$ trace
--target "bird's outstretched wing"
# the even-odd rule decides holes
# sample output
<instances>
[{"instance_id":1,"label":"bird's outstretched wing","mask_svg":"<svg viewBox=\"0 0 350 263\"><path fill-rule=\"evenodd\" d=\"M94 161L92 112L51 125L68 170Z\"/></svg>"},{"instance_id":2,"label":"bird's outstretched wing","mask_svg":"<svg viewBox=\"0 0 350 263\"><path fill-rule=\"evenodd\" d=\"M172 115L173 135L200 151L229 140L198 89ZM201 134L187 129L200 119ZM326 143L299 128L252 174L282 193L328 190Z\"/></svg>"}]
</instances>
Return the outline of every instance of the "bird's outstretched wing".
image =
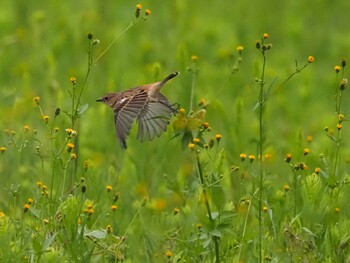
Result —
<instances>
[{"instance_id":1,"label":"bird's outstretched wing","mask_svg":"<svg viewBox=\"0 0 350 263\"><path fill-rule=\"evenodd\" d=\"M160 94L157 100L149 100L144 106L137 118L138 126L138 130L137 139L143 142L147 139L151 141L155 135L160 136L162 132L166 131L171 115L177 111L172 107L172 106L164 95Z\"/></svg>"},{"instance_id":2,"label":"bird's outstretched wing","mask_svg":"<svg viewBox=\"0 0 350 263\"><path fill-rule=\"evenodd\" d=\"M127 93L119 101L115 106L114 113L114 117L116 129L117 137L122 147L125 149L127 148L126 141L127 136L128 136L134 120L139 116L141 111L145 108L145 105L147 105L147 101L148 95L146 91L141 88L137 93L133 92Z\"/></svg>"}]
</instances>

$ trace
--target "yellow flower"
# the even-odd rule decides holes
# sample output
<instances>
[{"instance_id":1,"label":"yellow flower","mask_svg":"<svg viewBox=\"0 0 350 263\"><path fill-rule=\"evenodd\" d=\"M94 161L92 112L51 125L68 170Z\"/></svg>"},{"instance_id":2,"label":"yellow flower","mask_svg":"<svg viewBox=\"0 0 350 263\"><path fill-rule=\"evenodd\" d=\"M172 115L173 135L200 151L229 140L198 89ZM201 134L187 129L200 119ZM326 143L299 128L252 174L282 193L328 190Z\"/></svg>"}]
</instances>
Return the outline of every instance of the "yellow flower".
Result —
<instances>
[{"instance_id":1,"label":"yellow flower","mask_svg":"<svg viewBox=\"0 0 350 263\"><path fill-rule=\"evenodd\" d=\"M204 129L208 129L209 127L209 123L207 122L202 123L201 125Z\"/></svg>"},{"instance_id":2,"label":"yellow flower","mask_svg":"<svg viewBox=\"0 0 350 263\"><path fill-rule=\"evenodd\" d=\"M315 61L315 58L313 56L309 56L308 58L308 62L311 63Z\"/></svg>"},{"instance_id":3,"label":"yellow flower","mask_svg":"<svg viewBox=\"0 0 350 263\"><path fill-rule=\"evenodd\" d=\"M192 61L194 62L198 60L198 56L194 55L192 55L191 58Z\"/></svg>"},{"instance_id":4,"label":"yellow flower","mask_svg":"<svg viewBox=\"0 0 350 263\"><path fill-rule=\"evenodd\" d=\"M269 209L265 206L262 208L263 212L267 212L268 210Z\"/></svg>"},{"instance_id":5,"label":"yellow flower","mask_svg":"<svg viewBox=\"0 0 350 263\"><path fill-rule=\"evenodd\" d=\"M285 160L285 161L289 163L290 162L292 158L292 154L291 153L287 153Z\"/></svg>"},{"instance_id":6,"label":"yellow flower","mask_svg":"<svg viewBox=\"0 0 350 263\"><path fill-rule=\"evenodd\" d=\"M38 96L36 97L34 97L33 100L37 105L40 105L40 97Z\"/></svg>"},{"instance_id":7,"label":"yellow flower","mask_svg":"<svg viewBox=\"0 0 350 263\"><path fill-rule=\"evenodd\" d=\"M313 136L312 135L308 135L306 138L307 142L312 142L313 140Z\"/></svg>"},{"instance_id":8,"label":"yellow flower","mask_svg":"<svg viewBox=\"0 0 350 263\"><path fill-rule=\"evenodd\" d=\"M337 124L337 129L340 130L341 130L343 126L341 125L343 124Z\"/></svg>"},{"instance_id":9,"label":"yellow flower","mask_svg":"<svg viewBox=\"0 0 350 263\"><path fill-rule=\"evenodd\" d=\"M206 104L206 100L203 98L202 97L199 101L198 105L201 106L205 105Z\"/></svg>"},{"instance_id":10,"label":"yellow flower","mask_svg":"<svg viewBox=\"0 0 350 263\"><path fill-rule=\"evenodd\" d=\"M335 207L335 211L338 215L339 214L341 210L339 210L341 209L337 207L336 209Z\"/></svg>"},{"instance_id":11,"label":"yellow flower","mask_svg":"<svg viewBox=\"0 0 350 263\"><path fill-rule=\"evenodd\" d=\"M33 203L33 199L32 198L28 198L28 200L27 200L29 205Z\"/></svg>"},{"instance_id":12,"label":"yellow flower","mask_svg":"<svg viewBox=\"0 0 350 263\"><path fill-rule=\"evenodd\" d=\"M78 133L74 130L70 128L67 128L66 131L68 136L73 137L71 136L76 136L77 134Z\"/></svg>"},{"instance_id":13,"label":"yellow flower","mask_svg":"<svg viewBox=\"0 0 350 263\"><path fill-rule=\"evenodd\" d=\"M269 34L268 33L264 33L263 36L264 40L265 39L269 38Z\"/></svg>"},{"instance_id":14,"label":"yellow flower","mask_svg":"<svg viewBox=\"0 0 350 263\"><path fill-rule=\"evenodd\" d=\"M70 152L74 149L75 145L72 143L67 143L67 151Z\"/></svg>"},{"instance_id":15,"label":"yellow flower","mask_svg":"<svg viewBox=\"0 0 350 263\"><path fill-rule=\"evenodd\" d=\"M289 191L290 189L289 185L287 184L283 186L285 187L284 188L285 192Z\"/></svg>"},{"instance_id":16,"label":"yellow flower","mask_svg":"<svg viewBox=\"0 0 350 263\"><path fill-rule=\"evenodd\" d=\"M151 14L151 11L148 9L146 9L145 12L145 16L147 16Z\"/></svg>"},{"instance_id":17,"label":"yellow flower","mask_svg":"<svg viewBox=\"0 0 350 263\"><path fill-rule=\"evenodd\" d=\"M338 121L340 122L344 121L345 117L344 114L339 114L338 117Z\"/></svg>"},{"instance_id":18,"label":"yellow flower","mask_svg":"<svg viewBox=\"0 0 350 263\"><path fill-rule=\"evenodd\" d=\"M172 252L168 249L165 254L165 255L167 258L171 258L172 256Z\"/></svg>"},{"instance_id":19,"label":"yellow flower","mask_svg":"<svg viewBox=\"0 0 350 263\"><path fill-rule=\"evenodd\" d=\"M107 192L110 192L112 190L112 186L111 185L107 185L106 188Z\"/></svg>"},{"instance_id":20,"label":"yellow flower","mask_svg":"<svg viewBox=\"0 0 350 263\"><path fill-rule=\"evenodd\" d=\"M195 138L192 140L194 144L196 144L200 143L200 139L199 138Z\"/></svg>"},{"instance_id":21,"label":"yellow flower","mask_svg":"<svg viewBox=\"0 0 350 263\"><path fill-rule=\"evenodd\" d=\"M265 160L270 160L272 158L272 154L265 154L264 156Z\"/></svg>"},{"instance_id":22,"label":"yellow flower","mask_svg":"<svg viewBox=\"0 0 350 263\"><path fill-rule=\"evenodd\" d=\"M84 211L84 212L90 216L93 214L94 214L94 209L93 208L89 208Z\"/></svg>"},{"instance_id":23,"label":"yellow flower","mask_svg":"<svg viewBox=\"0 0 350 263\"><path fill-rule=\"evenodd\" d=\"M247 155L243 153L240 154L240 159L243 161L246 159Z\"/></svg>"},{"instance_id":24,"label":"yellow flower","mask_svg":"<svg viewBox=\"0 0 350 263\"><path fill-rule=\"evenodd\" d=\"M180 114L183 114L187 111L183 108L180 108L179 111Z\"/></svg>"},{"instance_id":25,"label":"yellow flower","mask_svg":"<svg viewBox=\"0 0 350 263\"><path fill-rule=\"evenodd\" d=\"M249 155L248 157L251 163L252 162L255 160L255 156L253 155Z\"/></svg>"},{"instance_id":26,"label":"yellow flower","mask_svg":"<svg viewBox=\"0 0 350 263\"><path fill-rule=\"evenodd\" d=\"M47 219L43 219L43 222L46 226L49 222L49 220Z\"/></svg>"},{"instance_id":27,"label":"yellow flower","mask_svg":"<svg viewBox=\"0 0 350 263\"><path fill-rule=\"evenodd\" d=\"M77 80L76 81L76 77L70 77L69 80L73 85L75 85Z\"/></svg>"},{"instance_id":28,"label":"yellow flower","mask_svg":"<svg viewBox=\"0 0 350 263\"><path fill-rule=\"evenodd\" d=\"M334 68L337 74L341 69L341 66L338 65L334 67Z\"/></svg>"},{"instance_id":29,"label":"yellow flower","mask_svg":"<svg viewBox=\"0 0 350 263\"><path fill-rule=\"evenodd\" d=\"M46 115L44 116L43 117L43 118L46 124L47 122L48 124L49 118L49 117L50 116Z\"/></svg>"},{"instance_id":30,"label":"yellow flower","mask_svg":"<svg viewBox=\"0 0 350 263\"><path fill-rule=\"evenodd\" d=\"M23 211L26 212L29 210L30 206L29 204L25 204L23 208Z\"/></svg>"},{"instance_id":31,"label":"yellow flower","mask_svg":"<svg viewBox=\"0 0 350 263\"><path fill-rule=\"evenodd\" d=\"M195 146L195 144L194 143L190 143L189 142L188 147L190 150L194 150Z\"/></svg>"},{"instance_id":32,"label":"yellow flower","mask_svg":"<svg viewBox=\"0 0 350 263\"><path fill-rule=\"evenodd\" d=\"M240 45L240 47L239 45L236 49L239 54L241 54L243 52L244 48L244 47Z\"/></svg>"},{"instance_id":33,"label":"yellow flower","mask_svg":"<svg viewBox=\"0 0 350 263\"><path fill-rule=\"evenodd\" d=\"M135 15L136 18L139 18L141 9L142 9L142 5L141 4L137 4L136 6Z\"/></svg>"},{"instance_id":34,"label":"yellow flower","mask_svg":"<svg viewBox=\"0 0 350 263\"><path fill-rule=\"evenodd\" d=\"M217 142L221 142L220 141L222 137L222 135L221 134L217 134L216 133L215 138L217 141Z\"/></svg>"},{"instance_id":35,"label":"yellow flower","mask_svg":"<svg viewBox=\"0 0 350 263\"><path fill-rule=\"evenodd\" d=\"M305 148L304 151L304 155L308 155L310 153L310 149L309 148Z\"/></svg>"},{"instance_id":36,"label":"yellow flower","mask_svg":"<svg viewBox=\"0 0 350 263\"><path fill-rule=\"evenodd\" d=\"M71 153L71 157L69 157L73 160L77 159L77 154L75 153Z\"/></svg>"},{"instance_id":37,"label":"yellow flower","mask_svg":"<svg viewBox=\"0 0 350 263\"><path fill-rule=\"evenodd\" d=\"M7 150L7 148L3 146L1 147L0 148L0 152L3 153Z\"/></svg>"},{"instance_id":38,"label":"yellow flower","mask_svg":"<svg viewBox=\"0 0 350 263\"><path fill-rule=\"evenodd\" d=\"M118 205L112 205L111 208L113 211L116 211L118 207L116 206Z\"/></svg>"},{"instance_id":39,"label":"yellow flower","mask_svg":"<svg viewBox=\"0 0 350 263\"><path fill-rule=\"evenodd\" d=\"M23 127L25 131L26 132L30 131L30 126L28 125L24 125L24 127Z\"/></svg>"},{"instance_id":40,"label":"yellow flower","mask_svg":"<svg viewBox=\"0 0 350 263\"><path fill-rule=\"evenodd\" d=\"M315 173L318 174L321 172L321 169L318 167L315 168Z\"/></svg>"},{"instance_id":41,"label":"yellow flower","mask_svg":"<svg viewBox=\"0 0 350 263\"><path fill-rule=\"evenodd\" d=\"M0 218L3 217L5 217L6 216L4 212L0 211Z\"/></svg>"}]
</instances>

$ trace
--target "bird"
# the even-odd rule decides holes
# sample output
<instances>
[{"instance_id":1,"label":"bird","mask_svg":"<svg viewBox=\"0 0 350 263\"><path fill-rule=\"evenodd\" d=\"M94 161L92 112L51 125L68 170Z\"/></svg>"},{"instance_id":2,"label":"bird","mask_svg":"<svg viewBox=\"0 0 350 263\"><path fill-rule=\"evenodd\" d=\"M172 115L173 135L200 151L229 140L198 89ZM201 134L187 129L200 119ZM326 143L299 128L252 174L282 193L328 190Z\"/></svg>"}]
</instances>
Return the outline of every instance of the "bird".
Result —
<instances>
[{"instance_id":1,"label":"bird","mask_svg":"<svg viewBox=\"0 0 350 263\"><path fill-rule=\"evenodd\" d=\"M162 132L166 131L171 116L176 114L177 110L175 106L169 103L167 97L160 92L161 88L171 79L179 75L179 72L173 72L163 79L163 80L148 84L139 86L120 92L108 93L95 101L104 103L114 109L114 119L116 130L116 134L120 144L123 149L127 149L126 139L130 132L133 123L136 119L138 126L137 138L141 143L147 140L152 141L155 136L160 136Z\"/></svg>"}]
</instances>

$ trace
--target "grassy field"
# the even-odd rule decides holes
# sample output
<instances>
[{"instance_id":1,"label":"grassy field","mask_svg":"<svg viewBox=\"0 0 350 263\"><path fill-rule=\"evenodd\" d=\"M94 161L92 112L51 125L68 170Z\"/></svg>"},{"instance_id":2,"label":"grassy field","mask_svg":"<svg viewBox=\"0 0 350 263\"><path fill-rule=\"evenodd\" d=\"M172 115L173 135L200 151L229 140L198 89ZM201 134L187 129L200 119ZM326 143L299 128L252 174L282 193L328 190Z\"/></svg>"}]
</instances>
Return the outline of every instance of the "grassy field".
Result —
<instances>
[{"instance_id":1,"label":"grassy field","mask_svg":"<svg viewBox=\"0 0 350 263\"><path fill-rule=\"evenodd\" d=\"M0 260L7 262L350 262L349 151L349 101L347 57L350 49L350 31L347 26L350 2L328 3L317 1L266 1L258 3L243 1L151 1L26 1L3 1L0 11L0 179ZM119 91L160 80L176 70L182 73L164 87L163 93L180 108L165 133L151 142L136 141L137 125L133 127L127 140L128 150L122 150L116 138L112 109L95 101L108 92Z\"/></svg>"}]
</instances>

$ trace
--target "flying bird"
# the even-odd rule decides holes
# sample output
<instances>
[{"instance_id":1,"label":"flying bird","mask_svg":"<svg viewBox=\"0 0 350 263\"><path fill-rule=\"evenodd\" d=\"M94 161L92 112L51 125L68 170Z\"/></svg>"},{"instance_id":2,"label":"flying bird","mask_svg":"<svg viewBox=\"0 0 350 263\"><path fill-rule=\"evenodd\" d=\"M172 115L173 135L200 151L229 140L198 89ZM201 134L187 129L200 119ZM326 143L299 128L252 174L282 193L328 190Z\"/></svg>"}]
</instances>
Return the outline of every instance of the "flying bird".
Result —
<instances>
[{"instance_id":1,"label":"flying bird","mask_svg":"<svg viewBox=\"0 0 350 263\"><path fill-rule=\"evenodd\" d=\"M157 82L140 86L121 92L109 93L97 100L97 102L103 102L114 109L114 118L116 129L117 137L122 148L127 149L126 139L129 134L130 130L135 119L138 124L138 128L137 139L143 142L147 139L151 141L157 134L158 138L162 132L166 131L171 116L177 112L176 108L170 104L168 100L164 95L160 93L161 88L171 79L179 75L179 72L172 73L162 80Z\"/></svg>"}]
</instances>

